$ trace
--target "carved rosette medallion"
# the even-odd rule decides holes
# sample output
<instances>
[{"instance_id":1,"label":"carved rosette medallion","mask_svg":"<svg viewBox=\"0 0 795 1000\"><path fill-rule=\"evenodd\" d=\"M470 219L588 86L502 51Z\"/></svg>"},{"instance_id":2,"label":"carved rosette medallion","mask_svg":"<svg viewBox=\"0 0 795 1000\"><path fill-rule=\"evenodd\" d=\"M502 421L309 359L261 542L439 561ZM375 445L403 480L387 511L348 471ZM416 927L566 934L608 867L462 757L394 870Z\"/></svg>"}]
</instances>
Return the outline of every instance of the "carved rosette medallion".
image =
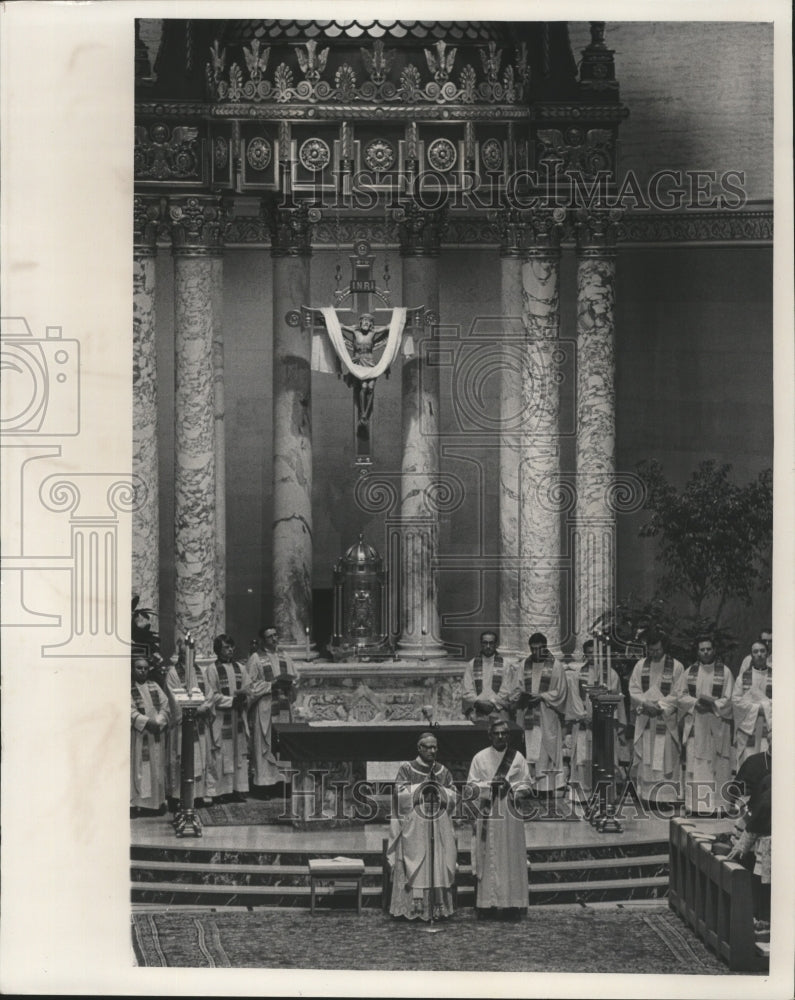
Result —
<instances>
[{"instance_id":1,"label":"carved rosette medallion","mask_svg":"<svg viewBox=\"0 0 795 1000\"><path fill-rule=\"evenodd\" d=\"M440 138L435 140L428 146L427 157L429 163L434 170L441 172L445 172L450 170L455 166L457 159L457 154L455 146L451 141L445 138Z\"/></svg>"},{"instance_id":2,"label":"carved rosette medallion","mask_svg":"<svg viewBox=\"0 0 795 1000\"><path fill-rule=\"evenodd\" d=\"M314 172L321 171L330 163L331 157L330 149L326 142L318 138L312 138L305 141L301 146L299 150L299 159L303 166L308 170Z\"/></svg>"},{"instance_id":3,"label":"carved rosette medallion","mask_svg":"<svg viewBox=\"0 0 795 1000\"><path fill-rule=\"evenodd\" d=\"M486 170L491 171L498 170L502 167L503 161L503 156L502 145L497 140L492 138L486 141L481 148L481 160Z\"/></svg>"},{"instance_id":4,"label":"carved rosette medallion","mask_svg":"<svg viewBox=\"0 0 795 1000\"><path fill-rule=\"evenodd\" d=\"M255 137L247 143L246 154L247 161L253 170L262 171L268 167L272 158L272 150L270 142L266 139L262 137Z\"/></svg>"},{"instance_id":5,"label":"carved rosette medallion","mask_svg":"<svg viewBox=\"0 0 795 1000\"><path fill-rule=\"evenodd\" d=\"M366 165L372 170L377 173L391 169L395 161L395 151L393 146L385 140L381 139L376 139L369 142L365 148L364 157Z\"/></svg>"}]
</instances>

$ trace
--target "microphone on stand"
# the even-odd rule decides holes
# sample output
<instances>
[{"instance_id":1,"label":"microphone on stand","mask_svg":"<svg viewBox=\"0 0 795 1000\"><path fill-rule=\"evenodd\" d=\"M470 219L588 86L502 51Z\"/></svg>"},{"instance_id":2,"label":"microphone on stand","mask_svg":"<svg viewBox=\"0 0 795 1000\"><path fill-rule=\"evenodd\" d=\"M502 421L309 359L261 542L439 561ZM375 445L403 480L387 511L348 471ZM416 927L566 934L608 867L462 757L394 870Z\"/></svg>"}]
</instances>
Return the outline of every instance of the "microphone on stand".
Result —
<instances>
[{"instance_id":1,"label":"microphone on stand","mask_svg":"<svg viewBox=\"0 0 795 1000\"><path fill-rule=\"evenodd\" d=\"M435 893L435 822L439 800L438 784L434 775L434 766L432 762L426 786L427 797L426 801L429 808L429 850L430 872L430 886L429 890L430 902L430 923L424 930L429 933L435 933L441 931L442 927L435 926L434 919Z\"/></svg>"}]
</instances>

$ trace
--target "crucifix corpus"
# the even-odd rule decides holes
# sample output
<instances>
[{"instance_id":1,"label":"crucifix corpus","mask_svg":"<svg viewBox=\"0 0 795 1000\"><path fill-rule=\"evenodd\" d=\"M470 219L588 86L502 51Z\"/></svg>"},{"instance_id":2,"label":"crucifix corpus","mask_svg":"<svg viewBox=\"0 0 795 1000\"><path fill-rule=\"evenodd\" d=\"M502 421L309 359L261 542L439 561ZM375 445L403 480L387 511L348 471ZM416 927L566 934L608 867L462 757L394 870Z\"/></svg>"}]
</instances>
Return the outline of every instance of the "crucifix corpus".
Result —
<instances>
[{"instance_id":1,"label":"crucifix corpus","mask_svg":"<svg viewBox=\"0 0 795 1000\"><path fill-rule=\"evenodd\" d=\"M414 336L419 336L432 317L421 307L392 307L390 290L377 288L372 274L374 258L367 241L356 242L351 257L351 279L348 287L334 292L333 305L326 307L301 306L301 311L288 314L287 321L299 325L312 336L311 368L316 371L337 374L353 390L355 463L364 472L372 463L372 440L371 421L376 380L382 375L388 376L391 367L401 349L404 358L414 356Z\"/></svg>"}]
</instances>

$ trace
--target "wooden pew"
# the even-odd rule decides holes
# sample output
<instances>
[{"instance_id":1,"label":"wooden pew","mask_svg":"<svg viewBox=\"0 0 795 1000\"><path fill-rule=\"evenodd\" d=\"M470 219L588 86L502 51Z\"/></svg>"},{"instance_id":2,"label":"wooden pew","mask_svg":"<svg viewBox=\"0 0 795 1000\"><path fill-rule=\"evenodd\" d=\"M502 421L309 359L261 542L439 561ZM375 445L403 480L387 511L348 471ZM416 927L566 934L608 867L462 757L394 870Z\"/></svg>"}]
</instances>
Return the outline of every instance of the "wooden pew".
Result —
<instances>
[{"instance_id":1,"label":"wooden pew","mask_svg":"<svg viewBox=\"0 0 795 1000\"><path fill-rule=\"evenodd\" d=\"M693 824L684 819L671 819L669 839L669 905L713 952L726 962L732 971L761 972L767 969L768 959L757 947L754 935L752 874L741 865L712 854L710 847L711 841L697 831Z\"/></svg>"}]
</instances>

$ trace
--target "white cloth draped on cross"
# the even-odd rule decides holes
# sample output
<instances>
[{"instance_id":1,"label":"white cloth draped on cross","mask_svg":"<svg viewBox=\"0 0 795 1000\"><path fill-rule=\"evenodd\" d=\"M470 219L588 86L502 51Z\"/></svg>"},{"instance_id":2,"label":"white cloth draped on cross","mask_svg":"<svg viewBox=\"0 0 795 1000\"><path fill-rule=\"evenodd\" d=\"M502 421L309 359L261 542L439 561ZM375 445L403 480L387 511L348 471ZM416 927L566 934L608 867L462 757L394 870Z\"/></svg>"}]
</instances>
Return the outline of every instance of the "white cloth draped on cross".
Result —
<instances>
[{"instance_id":1,"label":"white cloth draped on cross","mask_svg":"<svg viewBox=\"0 0 795 1000\"><path fill-rule=\"evenodd\" d=\"M340 366L358 380L373 380L388 371L401 348L404 357L414 356L414 343L411 334L404 335L407 312L406 307L393 308L387 338L383 352L375 365L364 365L354 362L347 347L337 312L333 307L324 307L319 310L323 316L328 336L317 330L313 332L311 363L312 370L324 373L337 373Z\"/></svg>"}]
</instances>

